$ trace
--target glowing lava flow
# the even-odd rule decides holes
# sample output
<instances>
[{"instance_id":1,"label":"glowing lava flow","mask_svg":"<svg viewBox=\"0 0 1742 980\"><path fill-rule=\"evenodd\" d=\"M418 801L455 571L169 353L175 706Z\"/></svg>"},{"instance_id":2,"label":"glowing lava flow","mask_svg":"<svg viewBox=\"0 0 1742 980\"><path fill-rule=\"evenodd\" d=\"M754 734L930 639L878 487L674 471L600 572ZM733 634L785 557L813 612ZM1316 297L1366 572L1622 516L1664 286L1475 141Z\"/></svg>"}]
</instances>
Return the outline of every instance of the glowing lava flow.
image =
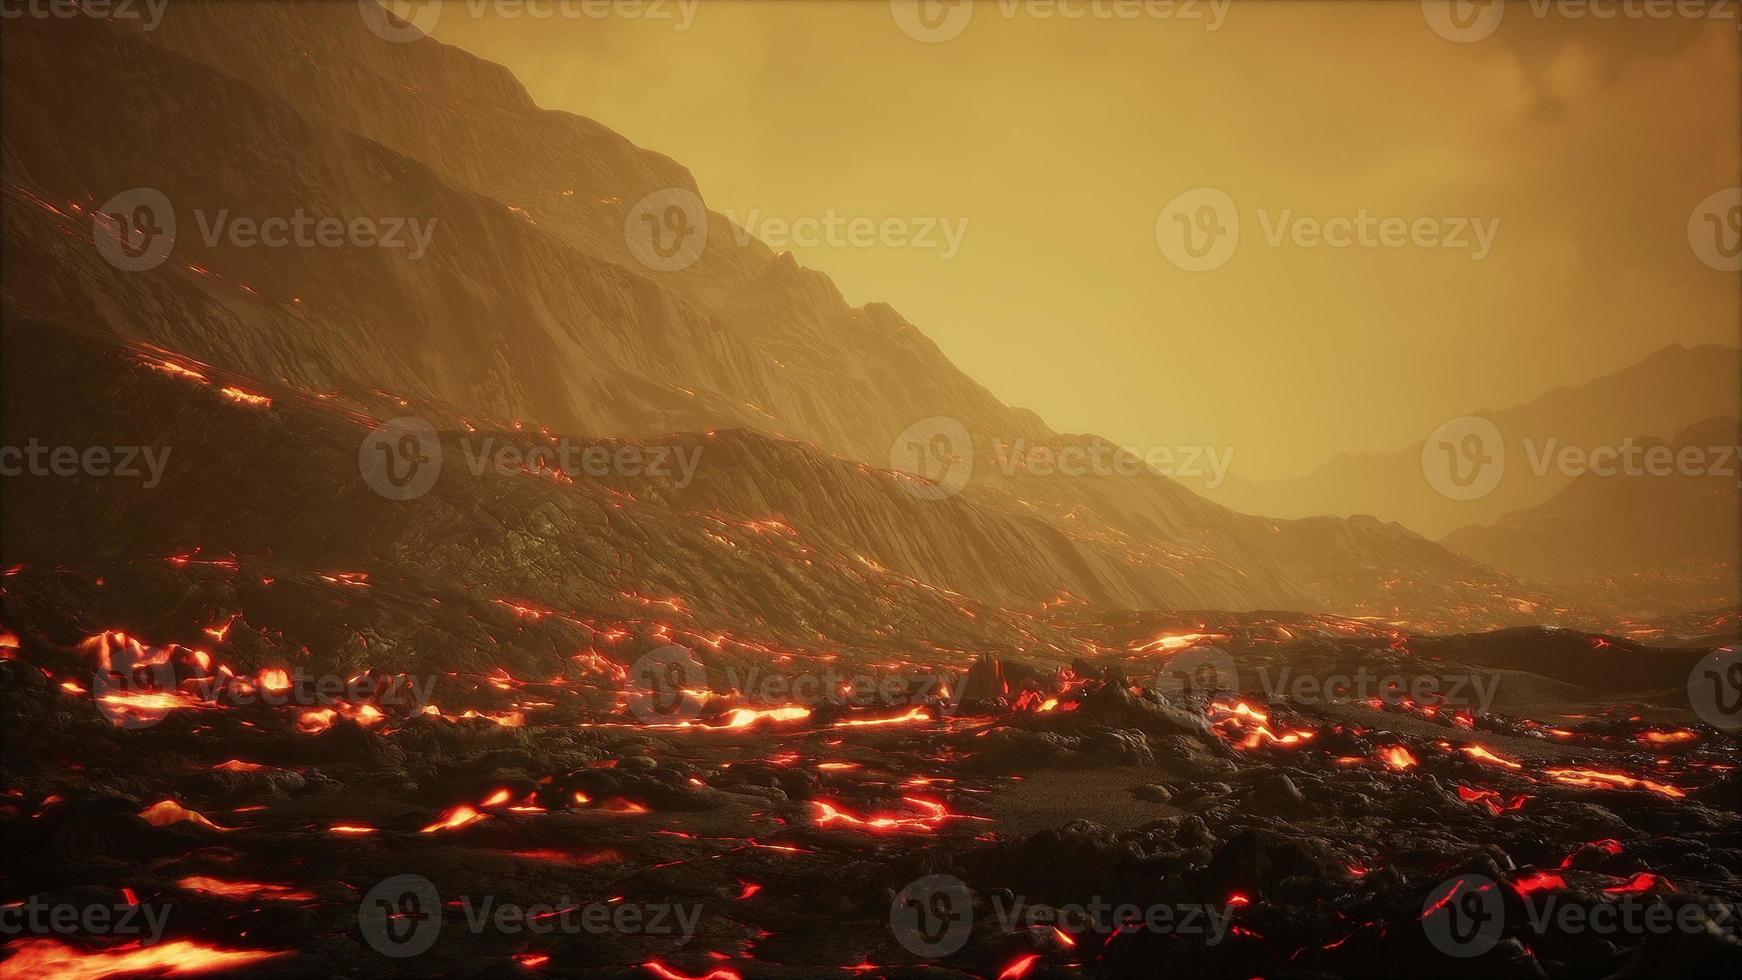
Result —
<instances>
[{"instance_id":1,"label":"glowing lava flow","mask_svg":"<svg viewBox=\"0 0 1742 980\"><path fill-rule=\"evenodd\" d=\"M1419 760L1411 753L1407 747L1400 745L1392 745L1381 750L1380 755L1381 759L1386 765L1395 770L1404 771L1419 765Z\"/></svg>"},{"instance_id":2,"label":"glowing lava flow","mask_svg":"<svg viewBox=\"0 0 1742 980\"><path fill-rule=\"evenodd\" d=\"M487 819L488 815L467 804L459 804L441 813L435 822L423 828L420 833L431 833L456 829Z\"/></svg>"},{"instance_id":3,"label":"glowing lava flow","mask_svg":"<svg viewBox=\"0 0 1742 980\"><path fill-rule=\"evenodd\" d=\"M314 901L317 896L312 893L283 885L257 882L229 881L203 876L188 876L180 879L175 883L181 888L238 900L254 898L273 901Z\"/></svg>"},{"instance_id":4,"label":"glowing lava flow","mask_svg":"<svg viewBox=\"0 0 1742 980\"><path fill-rule=\"evenodd\" d=\"M1269 714L1242 702L1232 704L1215 700L1206 709L1212 717L1218 714L1225 716L1213 721L1215 731L1232 742L1238 749L1251 750L1267 744L1292 748L1312 739L1316 733L1305 730L1290 731L1279 736L1269 728ZM1238 735L1245 736L1238 741L1232 741Z\"/></svg>"},{"instance_id":5,"label":"glowing lava flow","mask_svg":"<svg viewBox=\"0 0 1742 980\"><path fill-rule=\"evenodd\" d=\"M808 718L811 713L810 709L800 706L790 706L772 709L761 709L737 708L730 711L723 722L715 727L736 729L749 727L759 721L783 722Z\"/></svg>"},{"instance_id":6,"label":"glowing lava flow","mask_svg":"<svg viewBox=\"0 0 1742 980\"><path fill-rule=\"evenodd\" d=\"M1457 791L1460 799L1464 802L1485 807L1494 815L1521 809L1530 798L1521 794L1506 799L1497 789L1475 788L1460 784Z\"/></svg>"},{"instance_id":7,"label":"glowing lava flow","mask_svg":"<svg viewBox=\"0 0 1742 980\"><path fill-rule=\"evenodd\" d=\"M702 975L693 976L679 972L657 960L642 963L643 968L662 980L742 980L741 975L731 969L719 968Z\"/></svg>"},{"instance_id":8,"label":"glowing lava flow","mask_svg":"<svg viewBox=\"0 0 1742 980\"><path fill-rule=\"evenodd\" d=\"M1225 641L1229 639L1228 635L1220 633L1186 632L1188 633L1162 633L1141 644L1134 645L1131 650L1136 653L1143 653L1156 651L1167 652L1175 652L1186 649L1201 643L1212 643Z\"/></svg>"},{"instance_id":9,"label":"glowing lava flow","mask_svg":"<svg viewBox=\"0 0 1742 980\"><path fill-rule=\"evenodd\" d=\"M270 397L250 392L234 386L227 386L220 389L220 394L231 401L251 407L262 408L271 407L272 401Z\"/></svg>"},{"instance_id":10,"label":"glowing lava flow","mask_svg":"<svg viewBox=\"0 0 1742 980\"><path fill-rule=\"evenodd\" d=\"M58 980L95 980L120 974L159 972L171 974L190 974L233 969L287 955L290 951L229 950L192 940L172 940L149 946L134 944L100 950L85 950L54 939L26 938L12 944L12 955L3 962L8 976L54 977Z\"/></svg>"},{"instance_id":11,"label":"glowing lava flow","mask_svg":"<svg viewBox=\"0 0 1742 980\"><path fill-rule=\"evenodd\" d=\"M187 822L222 832L229 829L218 825L200 813L182 806L173 800L166 799L148 807L138 814L149 824L156 827L166 827L176 823Z\"/></svg>"},{"instance_id":12,"label":"glowing lava flow","mask_svg":"<svg viewBox=\"0 0 1742 980\"><path fill-rule=\"evenodd\" d=\"M942 803L915 797L903 797L903 801L927 812L920 816L893 815L862 817L844 810L835 804L819 800L810 801L814 811L813 818L818 827L841 824L874 832L907 832L930 833L948 819L971 819L961 815L949 813Z\"/></svg>"},{"instance_id":13,"label":"glowing lava flow","mask_svg":"<svg viewBox=\"0 0 1742 980\"><path fill-rule=\"evenodd\" d=\"M1520 770L1524 768L1522 764L1502 757L1479 745L1462 746L1459 751L1474 760L1515 770Z\"/></svg>"},{"instance_id":14,"label":"glowing lava flow","mask_svg":"<svg viewBox=\"0 0 1742 980\"><path fill-rule=\"evenodd\" d=\"M849 719L835 722L833 727L852 727L875 726L907 723L932 720L930 716L924 709L916 707L901 715L883 718Z\"/></svg>"},{"instance_id":15,"label":"glowing lava flow","mask_svg":"<svg viewBox=\"0 0 1742 980\"><path fill-rule=\"evenodd\" d=\"M1623 774L1583 769L1547 769L1544 774L1564 784L1585 788L1612 789L1642 789L1672 798L1686 797L1686 791L1674 786L1628 776Z\"/></svg>"}]
</instances>

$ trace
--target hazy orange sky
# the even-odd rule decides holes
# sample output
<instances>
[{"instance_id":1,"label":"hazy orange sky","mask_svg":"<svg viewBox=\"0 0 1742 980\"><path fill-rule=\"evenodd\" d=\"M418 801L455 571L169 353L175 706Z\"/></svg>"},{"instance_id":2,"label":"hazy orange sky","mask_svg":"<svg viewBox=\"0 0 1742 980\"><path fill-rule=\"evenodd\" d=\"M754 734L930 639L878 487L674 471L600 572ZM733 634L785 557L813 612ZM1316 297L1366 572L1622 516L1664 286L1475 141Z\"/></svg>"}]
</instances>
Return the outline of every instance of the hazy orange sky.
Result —
<instances>
[{"instance_id":1,"label":"hazy orange sky","mask_svg":"<svg viewBox=\"0 0 1742 980\"><path fill-rule=\"evenodd\" d=\"M709 2L685 17L671 0L663 17L513 16L514 5L448 3L433 35L513 68L541 105L585 114L691 167L710 208L740 215L966 219L960 249L831 246L795 247L801 262L831 274L851 301L888 300L1004 401L1034 409L1060 431L1095 431L1133 446L1232 445L1238 475L1291 476L1342 450L1401 448L1452 416L1504 406L1623 367L1666 343L1738 342L1738 276L1705 266L1689 244L1688 219L1702 198L1738 183L1741 58L1736 20L1575 20L1512 3L1490 38L1459 44L1434 32L1420 3L1240 2L1220 12L1200 2L1188 18L1094 16L1113 7L1066 1L1083 19L1036 16L1046 6L981 2L953 40L924 44L906 34L886 2ZM1473 218L1493 228L1492 248L1312 247L1266 241L1286 209L1292 217ZM1157 215L1180 192L1206 186L1226 191L1240 215L1240 245L1223 267L1201 273L1178 269L1157 244Z\"/></svg>"}]
</instances>

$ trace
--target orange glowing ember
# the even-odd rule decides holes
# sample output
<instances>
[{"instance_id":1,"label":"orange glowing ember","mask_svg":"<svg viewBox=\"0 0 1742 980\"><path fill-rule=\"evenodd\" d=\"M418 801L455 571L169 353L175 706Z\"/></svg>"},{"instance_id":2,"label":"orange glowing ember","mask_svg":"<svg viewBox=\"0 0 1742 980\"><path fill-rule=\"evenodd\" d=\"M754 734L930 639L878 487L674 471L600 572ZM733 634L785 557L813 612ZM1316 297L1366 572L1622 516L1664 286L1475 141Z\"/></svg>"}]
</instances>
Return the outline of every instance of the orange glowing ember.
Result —
<instances>
[{"instance_id":1,"label":"orange glowing ember","mask_svg":"<svg viewBox=\"0 0 1742 980\"><path fill-rule=\"evenodd\" d=\"M894 717L843 720L835 723L833 727L855 727L900 724L930 720L930 717L923 708L916 707L903 714Z\"/></svg>"},{"instance_id":2,"label":"orange glowing ember","mask_svg":"<svg viewBox=\"0 0 1742 980\"><path fill-rule=\"evenodd\" d=\"M138 814L149 824L156 827L166 827L177 823L188 822L214 830L223 831L230 829L216 824L199 812L186 808L174 800L166 799L148 807Z\"/></svg>"},{"instance_id":3,"label":"orange glowing ember","mask_svg":"<svg viewBox=\"0 0 1742 980\"><path fill-rule=\"evenodd\" d=\"M1406 770L1419 765L1419 760L1411 753L1407 747L1400 745L1393 745L1381 750L1380 755L1381 759L1387 766L1400 771Z\"/></svg>"},{"instance_id":4,"label":"orange glowing ember","mask_svg":"<svg viewBox=\"0 0 1742 980\"><path fill-rule=\"evenodd\" d=\"M460 804L441 813L435 822L423 828L420 833L428 833L457 829L487 819L488 815L467 804Z\"/></svg>"},{"instance_id":5,"label":"orange glowing ember","mask_svg":"<svg viewBox=\"0 0 1742 980\"><path fill-rule=\"evenodd\" d=\"M201 631L221 642L225 639L229 631L241 614L237 613L224 622L213 626L206 627Z\"/></svg>"},{"instance_id":6,"label":"orange glowing ember","mask_svg":"<svg viewBox=\"0 0 1742 980\"><path fill-rule=\"evenodd\" d=\"M1216 633L1187 632L1185 633L1161 633L1144 643L1136 645L1131 648L1133 652L1141 653L1154 651L1175 652L1203 643L1213 643L1229 640L1228 634Z\"/></svg>"},{"instance_id":7,"label":"orange glowing ember","mask_svg":"<svg viewBox=\"0 0 1742 980\"><path fill-rule=\"evenodd\" d=\"M662 980L742 980L741 975L729 969L719 968L702 975L691 976L680 972L654 959L643 963L642 967Z\"/></svg>"},{"instance_id":8,"label":"orange glowing ember","mask_svg":"<svg viewBox=\"0 0 1742 980\"><path fill-rule=\"evenodd\" d=\"M1522 764L1502 757L1479 745L1470 745L1459 748L1460 752L1477 761L1500 766L1515 770L1519 770L1524 768Z\"/></svg>"},{"instance_id":9,"label":"orange glowing ember","mask_svg":"<svg viewBox=\"0 0 1742 980\"><path fill-rule=\"evenodd\" d=\"M1584 788L1607 789L1642 789L1672 798L1686 797L1686 792L1678 787L1616 773L1579 769L1548 769L1545 774L1562 783Z\"/></svg>"},{"instance_id":10,"label":"orange glowing ember","mask_svg":"<svg viewBox=\"0 0 1742 980\"><path fill-rule=\"evenodd\" d=\"M1459 797L1463 802L1486 807L1494 815L1521 809L1530 798L1521 794L1509 798L1503 797L1501 793L1493 789L1471 787L1460 784L1457 789Z\"/></svg>"},{"instance_id":11,"label":"orange glowing ember","mask_svg":"<svg viewBox=\"0 0 1742 980\"><path fill-rule=\"evenodd\" d=\"M349 823L332 824L328 829L331 833L350 836L357 836L373 834L378 832L377 828L365 824Z\"/></svg>"},{"instance_id":12,"label":"orange glowing ember","mask_svg":"<svg viewBox=\"0 0 1742 980\"><path fill-rule=\"evenodd\" d=\"M818 800L810 801L814 811L813 818L817 826L822 827L839 824L875 832L907 832L930 833L945 821L951 819L965 819L960 815L949 813L943 804L917 797L903 797L904 802L925 812L922 816L894 815L862 817L842 809L836 804Z\"/></svg>"},{"instance_id":13,"label":"orange glowing ember","mask_svg":"<svg viewBox=\"0 0 1742 980\"><path fill-rule=\"evenodd\" d=\"M163 373L205 383L207 377L200 372L170 361L146 358L143 362L147 367Z\"/></svg>"},{"instance_id":14,"label":"orange glowing ember","mask_svg":"<svg viewBox=\"0 0 1742 980\"><path fill-rule=\"evenodd\" d=\"M798 706L788 706L779 708L759 710L746 708L732 709L720 725L707 727L734 728L746 728L760 721L782 722L808 718L811 713L809 708Z\"/></svg>"},{"instance_id":15,"label":"orange glowing ember","mask_svg":"<svg viewBox=\"0 0 1742 980\"><path fill-rule=\"evenodd\" d=\"M134 943L102 950L86 950L54 939L26 938L12 943L12 955L3 962L9 976L53 977L57 980L96 980L121 974L155 973L192 974L218 970L230 970L290 954L291 951L229 950L192 940L171 940L148 946Z\"/></svg>"},{"instance_id":16,"label":"orange glowing ember","mask_svg":"<svg viewBox=\"0 0 1742 980\"><path fill-rule=\"evenodd\" d=\"M228 386L220 389L220 394L232 401L251 407L263 408L272 406L271 398L244 390L233 386Z\"/></svg>"},{"instance_id":17,"label":"orange glowing ember","mask_svg":"<svg viewBox=\"0 0 1742 980\"><path fill-rule=\"evenodd\" d=\"M280 693L290 690L292 686L292 682L289 672L283 668L275 667L263 669L259 675L259 682L261 687L269 692Z\"/></svg>"},{"instance_id":18,"label":"orange glowing ember","mask_svg":"<svg viewBox=\"0 0 1742 980\"><path fill-rule=\"evenodd\" d=\"M1699 734L1690 730L1664 731L1642 731L1637 737L1639 741L1652 745L1667 745L1684 743L1698 740Z\"/></svg>"},{"instance_id":19,"label":"orange glowing ember","mask_svg":"<svg viewBox=\"0 0 1742 980\"><path fill-rule=\"evenodd\" d=\"M213 766L213 770L242 773L265 771L273 767L249 762L237 759L233 759Z\"/></svg>"},{"instance_id":20,"label":"orange glowing ember","mask_svg":"<svg viewBox=\"0 0 1742 980\"><path fill-rule=\"evenodd\" d=\"M233 899L259 899L273 901L313 901L317 897L312 893L280 884L223 880L204 876L188 876L177 880L177 886L187 890L202 892Z\"/></svg>"}]
</instances>

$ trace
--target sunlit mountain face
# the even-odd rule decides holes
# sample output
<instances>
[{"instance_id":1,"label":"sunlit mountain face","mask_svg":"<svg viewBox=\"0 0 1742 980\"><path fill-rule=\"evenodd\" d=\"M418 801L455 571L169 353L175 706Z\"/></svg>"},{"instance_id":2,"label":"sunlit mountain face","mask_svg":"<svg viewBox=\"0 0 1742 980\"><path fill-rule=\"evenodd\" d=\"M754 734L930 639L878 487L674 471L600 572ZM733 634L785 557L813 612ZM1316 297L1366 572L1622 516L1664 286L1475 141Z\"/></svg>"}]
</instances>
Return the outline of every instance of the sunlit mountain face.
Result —
<instances>
[{"instance_id":1,"label":"sunlit mountain face","mask_svg":"<svg viewBox=\"0 0 1742 980\"><path fill-rule=\"evenodd\" d=\"M6 4L0 293L0 969L8 976L555 976L697 980L822 977L1693 977L1735 975L1742 815L1742 533L1738 274L1742 269L1737 14L1722 4L1035 2L112 2Z\"/></svg>"}]
</instances>

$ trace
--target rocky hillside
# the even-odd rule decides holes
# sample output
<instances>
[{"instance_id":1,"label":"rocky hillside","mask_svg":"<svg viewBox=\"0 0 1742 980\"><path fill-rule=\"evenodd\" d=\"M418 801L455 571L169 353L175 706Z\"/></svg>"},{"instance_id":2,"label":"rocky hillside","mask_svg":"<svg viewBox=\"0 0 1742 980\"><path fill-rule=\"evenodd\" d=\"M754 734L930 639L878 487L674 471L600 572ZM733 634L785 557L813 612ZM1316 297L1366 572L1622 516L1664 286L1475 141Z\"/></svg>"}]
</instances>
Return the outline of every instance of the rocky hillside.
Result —
<instances>
[{"instance_id":1,"label":"rocky hillside","mask_svg":"<svg viewBox=\"0 0 1742 980\"><path fill-rule=\"evenodd\" d=\"M849 307L827 278L753 242L740 247L721 216L708 214L706 246L691 265L662 272L636 257L634 205L651 192L699 193L686 170L584 118L538 109L506 70L430 40L390 44L368 31L353 4L174 4L156 32L91 18L9 24L4 104L12 134L5 146L6 309L56 326L154 344L211 368L301 395L379 390L477 427L646 439L673 432L720 440L674 510L723 509L751 520L781 513L898 576L998 605L1038 602L1065 592L1119 608L1296 608L1464 626L1568 615L1567 606L1391 524L1330 519L1293 522L1244 517L1153 474L1074 477L1008 474L980 464L959 495L920 493L885 472L911 425L931 417L954 420L966 437L953 451L986 464L1001 439L1063 445L1095 438L1060 436L963 375L912 325L886 306ZM118 193L143 186L161 192L176 223L172 250L151 269L120 269L94 245L115 222L91 217ZM402 247L272 247L237 240L228 221L296 215L405 223ZM821 615L852 593L817 587L805 601L778 602L783 616Z\"/></svg>"},{"instance_id":2,"label":"rocky hillside","mask_svg":"<svg viewBox=\"0 0 1742 980\"><path fill-rule=\"evenodd\" d=\"M1742 442L1736 417L1720 417L1685 428L1668 440L1641 439L1638 471L1610 474L1584 473L1546 502L1508 514L1490 525L1465 527L1447 536L1442 542L1458 551L1543 585L1606 597L1612 604L1639 615L1732 606L1742 601L1736 554L1742 542L1742 506L1736 449ZM1684 468L1646 469L1651 446L1663 447L1698 464Z\"/></svg>"},{"instance_id":3,"label":"rocky hillside","mask_svg":"<svg viewBox=\"0 0 1742 980\"><path fill-rule=\"evenodd\" d=\"M1297 517L1319 514L1374 514L1435 538L1466 525L1491 523L1507 513L1545 501L1566 487L1573 477L1550 468L1542 472L1536 462L1558 448L1619 446L1628 438L1647 434L1662 439L1703 419L1735 413L1742 400L1742 352L1733 347L1669 345L1633 366L1575 387L1563 387L1508 409L1470 411L1493 422L1505 440L1505 472L1493 491L1475 500L1457 500L1438 493L1423 475L1422 440L1390 453L1354 453L1339 455L1305 476L1287 480L1253 482L1230 478L1213 496L1219 501L1248 512Z\"/></svg>"}]
</instances>

